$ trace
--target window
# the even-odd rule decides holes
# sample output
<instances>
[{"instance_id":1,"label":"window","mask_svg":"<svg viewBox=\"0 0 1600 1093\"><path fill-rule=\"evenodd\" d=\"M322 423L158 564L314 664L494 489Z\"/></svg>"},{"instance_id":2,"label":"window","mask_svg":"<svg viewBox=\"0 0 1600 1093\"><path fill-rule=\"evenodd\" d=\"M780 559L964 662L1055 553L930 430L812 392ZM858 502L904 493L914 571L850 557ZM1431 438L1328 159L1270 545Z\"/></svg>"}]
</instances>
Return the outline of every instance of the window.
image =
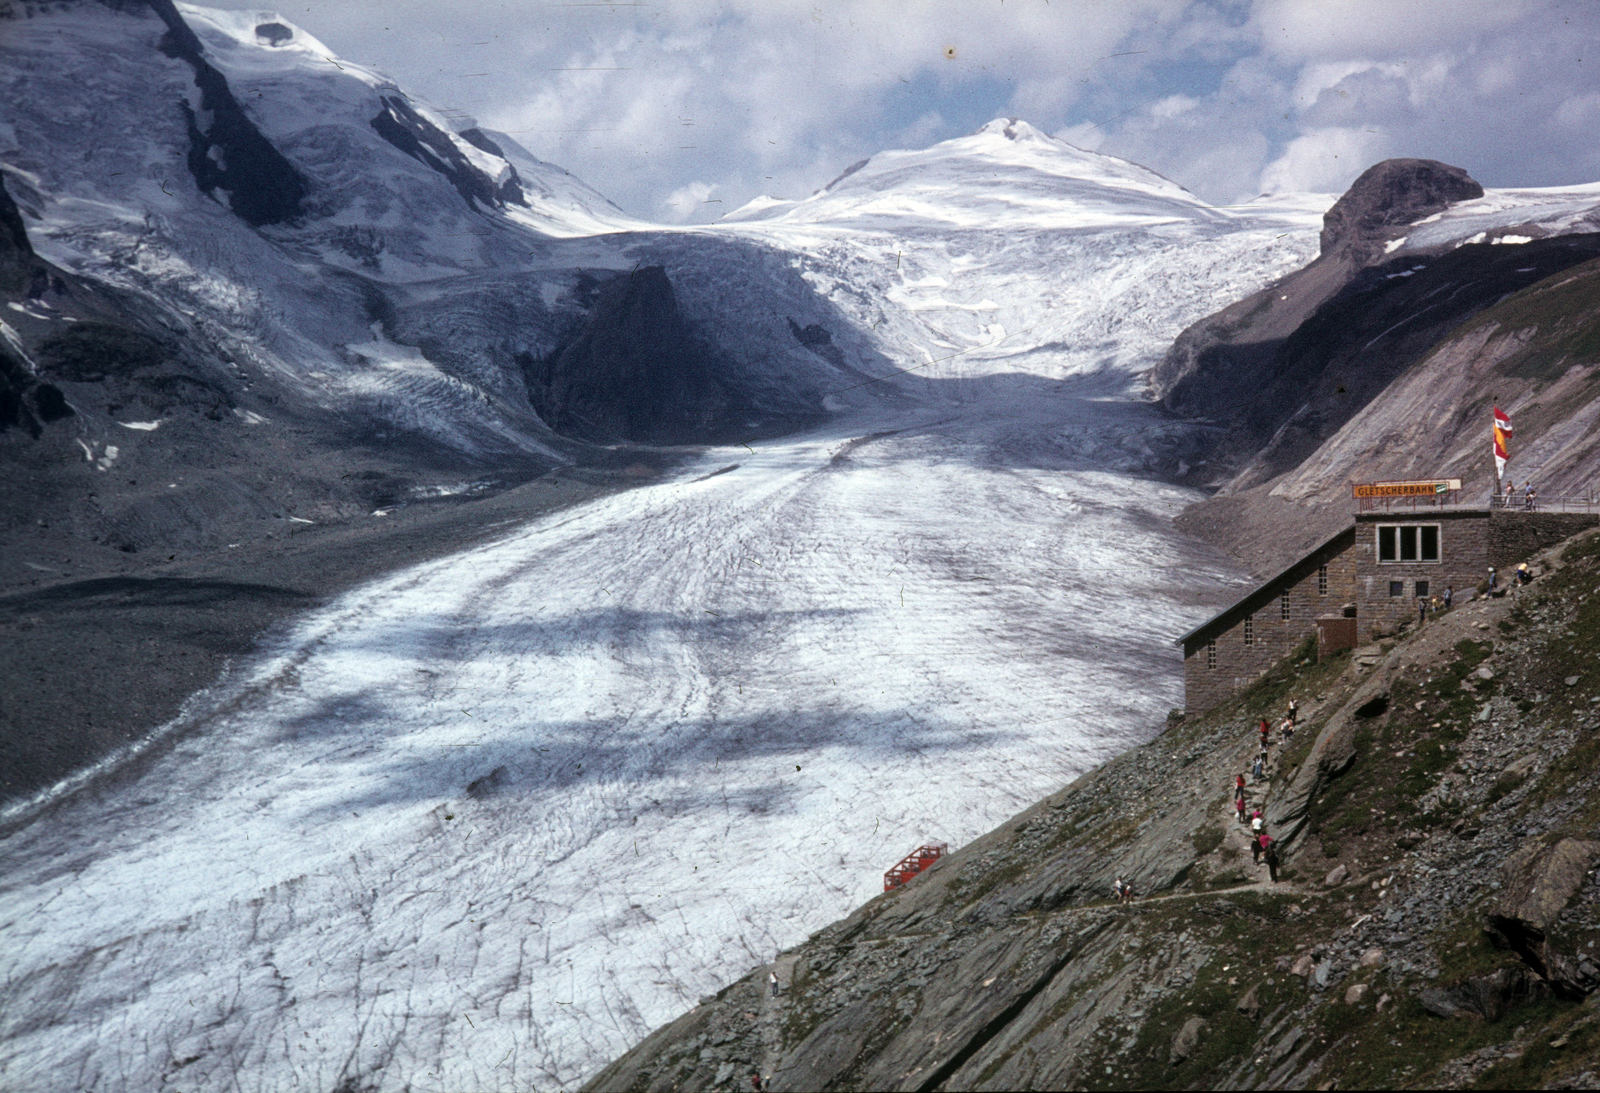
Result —
<instances>
[{"instance_id":1,"label":"window","mask_svg":"<svg viewBox=\"0 0 1600 1093\"><path fill-rule=\"evenodd\" d=\"M1324 597L1328 595L1328 567L1325 565L1319 567L1318 576L1318 595Z\"/></svg>"},{"instance_id":2,"label":"window","mask_svg":"<svg viewBox=\"0 0 1600 1093\"><path fill-rule=\"evenodd\" d=\"M1430 582L1426 580L1419 580L1415 582L1415 593L1417 598L1421 599L1429 597Z\"/></svg>"},{"instance_id":3,"label":"window","mask_svg":"<svg viewBox=\"0 0 1600 1093\"><path fill-rule=\"evenodd\" d=\"M1291 616L1290 605L1290 595L1288 590L1283 590L1280 595L1280 616L1282 620L1289 620Z\"/></svg>"},{"instance_id":4,"label":"window","mask_svg":"<svg viewBox=\"0 0 1600 1093\"><path fill-rule=\"evenodd\" d=\"M1389 584L1389 596L1393 598L1403 597L1404 593L1404 581L1391 581Z\"/></svg>"},{"instance_id":5,"label":"window","mask_svg":"<svg viewBox=\"0 0 1600 1093\"><path fill-rule=\"evenodd\" d=\"M1254 641L1253 624L1253 615L1245 618L1243 624L1243 642L1247 645L1252 645Z\"/></svg>"},{"instance_id":6,"label":"window","mask_svg":"<svg viewBox=\"0 0 1600 1093\"><path fill-rule=\"evenodd\" d=\"M1437 563L1440 559L1440 526L1436 524L1422 525L1378 525L1377 530L1378 558L1379 563L1401 563L1410 562Z\"/></svg>"},{"instance_id":7,"label":"window","mask_svg":"<svg viewBox=\"0 0 1600 1093\"><path fill-rule=\"evenodd\" d=\"M1217 664L1216 649L1216 644L1215 639L1207 642L1206 653L1206 666L1208 670L1214 670Z\"/></svg>"}]
</instances>

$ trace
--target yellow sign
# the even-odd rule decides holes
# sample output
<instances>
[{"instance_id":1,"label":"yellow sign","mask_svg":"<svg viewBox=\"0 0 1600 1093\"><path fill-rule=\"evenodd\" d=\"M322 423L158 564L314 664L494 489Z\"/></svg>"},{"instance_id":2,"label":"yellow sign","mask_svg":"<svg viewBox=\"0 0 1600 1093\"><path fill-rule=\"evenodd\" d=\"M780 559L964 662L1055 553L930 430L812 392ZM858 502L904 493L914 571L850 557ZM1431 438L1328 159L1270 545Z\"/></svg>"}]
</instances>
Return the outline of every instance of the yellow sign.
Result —
<instances>
[{"instance_id":1,"label":"yellow sign","mask_svg":"<svg viewBox=\"0 0 1600 1093\"><path fill-rule=\"evenodd\" d=\"M1352 485L1353 497L1357 499L1369 498L1431 496L1443 494L1461 488L1461 482L1458 478L1449 480L1399 481Z\"/></svg>"}]
</instances>

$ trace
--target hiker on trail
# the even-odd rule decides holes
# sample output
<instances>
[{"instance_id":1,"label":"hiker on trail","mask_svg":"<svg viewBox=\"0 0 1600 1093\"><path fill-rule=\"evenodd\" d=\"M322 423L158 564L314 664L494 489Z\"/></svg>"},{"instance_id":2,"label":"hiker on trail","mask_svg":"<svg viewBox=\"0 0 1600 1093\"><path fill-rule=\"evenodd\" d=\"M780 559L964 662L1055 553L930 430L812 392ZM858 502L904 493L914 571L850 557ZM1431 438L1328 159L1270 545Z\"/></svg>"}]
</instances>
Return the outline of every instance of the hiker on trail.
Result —
<instances>
[{"instance_id":1,"label":"hiker on trail","mask_svg":"<svg viewBox=\"0 0 1600 1093\"><path fill-rule=\"evenodd\" d=\"M1280 863L1276 842L1265 835L1261 835L1262 840L1266 843L1265 858L1271 882L1275 884L1278 880L1278 870Z\"/></svg>"},{"instance_id":2,"label":"hiker on trail","mask_svg":"<svg viewBox=\"0 0 1600 1093\"><path fill-rule=\"evenodd\" d=\"M1530 481L1526 483L1524 499L1525 508L1530 511L1536 509L1537 492L1532 482Z\"/></svg>"},{"instance_id":3,"label":"hiker on trail","mask_svg":"<svg viewBox=\"0 0 1600 1093\"><path fill-rule=\"evenodd\" d=\"M1497 572L1495 567L1491 566L1488 569L1488 575L1489 588L1492 592L1497 586Z\"/></svg>"},{"instance_id":4,"label":"hiker on trail","mask_svg":"<svg viewBox=\"0 0 1600 1093\"><path fill-rule=\"evenodd\" d=\"M1292 718L1285 717L1279 726L1282 739L1286 742L1293 737L1295 729L1295 724Z\"/></svg>"},{"instance_id":5,"label":"hiker on trail","mask_svg":"<svg viewBox=\"0 0 1600 1093\"><path fill-rule=\"evenodd\" d=\"M772 997L777 998L780 993L780 985L775 970L769 972L769 982Z\"/></svg>"},{"instance_id":6,"label":"hiker on trail","mask_svg":"<svg viewBox=\"0 0 1600 1093\"><path fill-rule=\"evenodd\" d=\"M1291 697L1288 704L1286 718L1288 722L1292 725L1297 722L1298 710L1298 704L1296 699Z\"/></svg>"},{"instance_id":7,"label":"hiker on trail","mask_svg":"<svg viewBox=\"0 0 1600 1093\"><path fill-rule=\"evenodd\" d=\"M1524 562L1518 565L1516 571L1516 580L1519 585L1524 584L1531 583L1533 577L1528 563Z\"/></svg>"},{"instance_id":8,"label":"hiker on trail","mask_svg":"<svg viewBox=\"0 0 1600 1093\"><path fill-rule=\"evenodd\" d=\"M1269 724L1266 718L1261 718L1259 725L1259 733L1261 746L1264 751L1268 746L1270 742L1269 737Z\"/></svg>"},{"instance_id":9,"label":"hiker on trail","mask_svg":"<svg viewBox=\"0 0 1600 1093\"><path fill-rule=\"evenodd\" d=\"M1245 822L1246 807L1247 809L1246 800L1242 790L1235 799L1235 808L1239 824Z\"/></svg>"},{"instance_id":10,"label":"hiker on trail","mask_svg":"<svg viewBox=\"0 0 1600 1093\"><path fill-rule=\"evenodd\" d=\"M1131 888L1126 883L1121 876L1118 876L1114 883L1114 893L1119 903L1126 902L1131 893Z\"/></svg>"},{"instance_id":11,"label":"hiker on trail","mask_svg":"<svg viewBox=\"0 0 1600 1093\"><path fill-rule=\"evenodd\" d=\"M1420 626L1426 621L1427 607L1427 599L1419 597L1418 602L1419 617L1418 624Z\"/></svg>"},{"instance_id":12,"label":"hiker on trail","mask_svg":"<svg viewBox=\"0 0 1600 1093\"><path fill-rule=\"evenodd\" d=\"M1447 586L1443 596L1443 607L1447 612L1451 609L1453 597L1453 586Z\"/></svg>"},{"instance_id":13,"label":"hiker on trail","mask_svg":"<svg viewBox=\"0 0 1600 1093\"><path fill-rule=\"evenodd\" d=\"M1264 751L1256 757L1252 770L1252 776L1254 780L1260 781L1263 777L1265 758L1265 753Z\"/></svg>"},{"instance_id":14,"label":"hiker on trail","mask_svg":"<svg viewBox=\"0 0 1600 1093\"><path fill-rule=\"evenodd\" d=\"M1269 843L1269 838L1264 831L1263 831L1253 837L1251 841L1253 860L1253 864L1260 864L1261 853Z\"/></svg>"},{"instance_id":15,"label":"hiker on trail","mask_svg":"<svg viewBox=\"0 0 1600 1093\"><path fill-rule=\"evenodd\" d=\"M1246 783L1244 774L1241 773L1236 775L1235 788L1235 796L1236 802L1242 802L1246 794Z\"/></svg>"},{"instance_id":16,"label":"hiker on trail","mask_svg":"<svg viewBox=\"0 0 1600 1093\"><path fill-rule=\"evenodd\" d=\"M1259 837L1262 833L1264 829L1264 815L1258 807L1254 812L1251 821L1251 828L1254 836Z\"/></svg>"}]
</instances>

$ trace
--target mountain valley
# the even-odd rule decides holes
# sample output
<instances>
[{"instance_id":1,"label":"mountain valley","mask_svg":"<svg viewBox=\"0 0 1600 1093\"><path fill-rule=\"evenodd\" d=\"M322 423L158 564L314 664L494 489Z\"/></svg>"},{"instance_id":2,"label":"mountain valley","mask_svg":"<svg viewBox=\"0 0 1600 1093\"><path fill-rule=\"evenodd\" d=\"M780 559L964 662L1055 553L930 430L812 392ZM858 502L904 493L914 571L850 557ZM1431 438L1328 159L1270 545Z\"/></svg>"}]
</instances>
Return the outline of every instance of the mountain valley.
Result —
<instances>
[{"instance_id":1,"label":"mountain valley","mask_svg":"<svg viewBox=\"0 0 1600 1093\"><path fill-rule=\"evenodd\" d=\"M1349 521L1351 481L1459 476L1465 505L1488 501L1488 407L1516 416L1512 473L1554 503L1595 503L1600 186L1487 191L1460 168L1422 159L1378 163L1345 194L1278 194L1219 208L1139 165L1071 145L1011 117L925 149L878 152L803 200L761 198L709 225L643 223L509 136L433 107L279 17L153 0L0 1L0 629L7 674L0 696L0 959L11 1004L0 1021L0 1082L15 1089L82 1088L748 1088L751 1070L788 1089L1595 1084L1593 810L1595 537L1535 558L1538 580L1321 662L1301 651L1223 708L1185 719L1176 638ZM1298 694L1307 724L1255 792L1284 843L1286 882L1274 891L1245 863L1226 795L1252 723ZM923 841L956 848L924 878L879 896L882 870ZM1119 872L1141 899L1106 899Z\"/></svg>"}]
</instances>

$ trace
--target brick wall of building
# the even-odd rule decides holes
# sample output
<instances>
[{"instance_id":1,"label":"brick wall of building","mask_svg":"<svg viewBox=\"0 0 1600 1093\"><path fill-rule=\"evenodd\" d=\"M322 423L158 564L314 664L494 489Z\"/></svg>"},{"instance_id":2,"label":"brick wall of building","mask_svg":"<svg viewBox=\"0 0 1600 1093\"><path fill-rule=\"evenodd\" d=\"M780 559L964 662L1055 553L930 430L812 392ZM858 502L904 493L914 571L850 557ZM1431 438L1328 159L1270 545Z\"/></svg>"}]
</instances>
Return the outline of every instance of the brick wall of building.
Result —
<instances>
[{"instance_id":1,"label":"brick wall of building","mask_svg":"<svg viewBox=\"0 0 1600 1093\"><path fill-rule=\"evenodd\" d=\"M1316 618L1321 615L1339 612L1352 595L1355 564L1348 542L1341 540L1308 557L1240 602L1233 618L1218 617L1218 626L1185 642L1185 710L1196 713L1206 710L1257 679L1270 666L1316 632ZM1251 642L1244 642L1248 618ZM1321 570L1326 565L1325 591ZM1207 647L1214 640L1214 650Z\"/></svg>"},{"instance_id":2,"label":"brick wall of building","mask_svg":"<svg viewBox=\"0 0 1600 1093\"><path fill-rule=\"evenodd\" d=\"M1584 513L1550 513L1509 510L1494 510L1489 523L1488 565L1493 565L1505 572L1553 545L1600 523L1600 514Z\"/></svg>"},{"instance_id":3,"label":"brick wall of building","mask_svg":"<svg viewBox=\"0 0 1600 1093\"><path fill-rule=\"evenodd\" d=\"M1368 640L1376 632L1392 632L1399 622L1418 618L1418 582L1426 582L1426 596L1442 595L1448 586L1453 588L1458 601L1469 595L1487 575L1489 510L1436 511L1426 515L1397 517L1389 514L1361 514L1356 517L1354 558L1356 562L1355 599L1357 604L1360 640ZM1378 562L1377 529L1385 525L1436 525L1439 529L1439 562Z\"/></svg>"}]
</instances>

